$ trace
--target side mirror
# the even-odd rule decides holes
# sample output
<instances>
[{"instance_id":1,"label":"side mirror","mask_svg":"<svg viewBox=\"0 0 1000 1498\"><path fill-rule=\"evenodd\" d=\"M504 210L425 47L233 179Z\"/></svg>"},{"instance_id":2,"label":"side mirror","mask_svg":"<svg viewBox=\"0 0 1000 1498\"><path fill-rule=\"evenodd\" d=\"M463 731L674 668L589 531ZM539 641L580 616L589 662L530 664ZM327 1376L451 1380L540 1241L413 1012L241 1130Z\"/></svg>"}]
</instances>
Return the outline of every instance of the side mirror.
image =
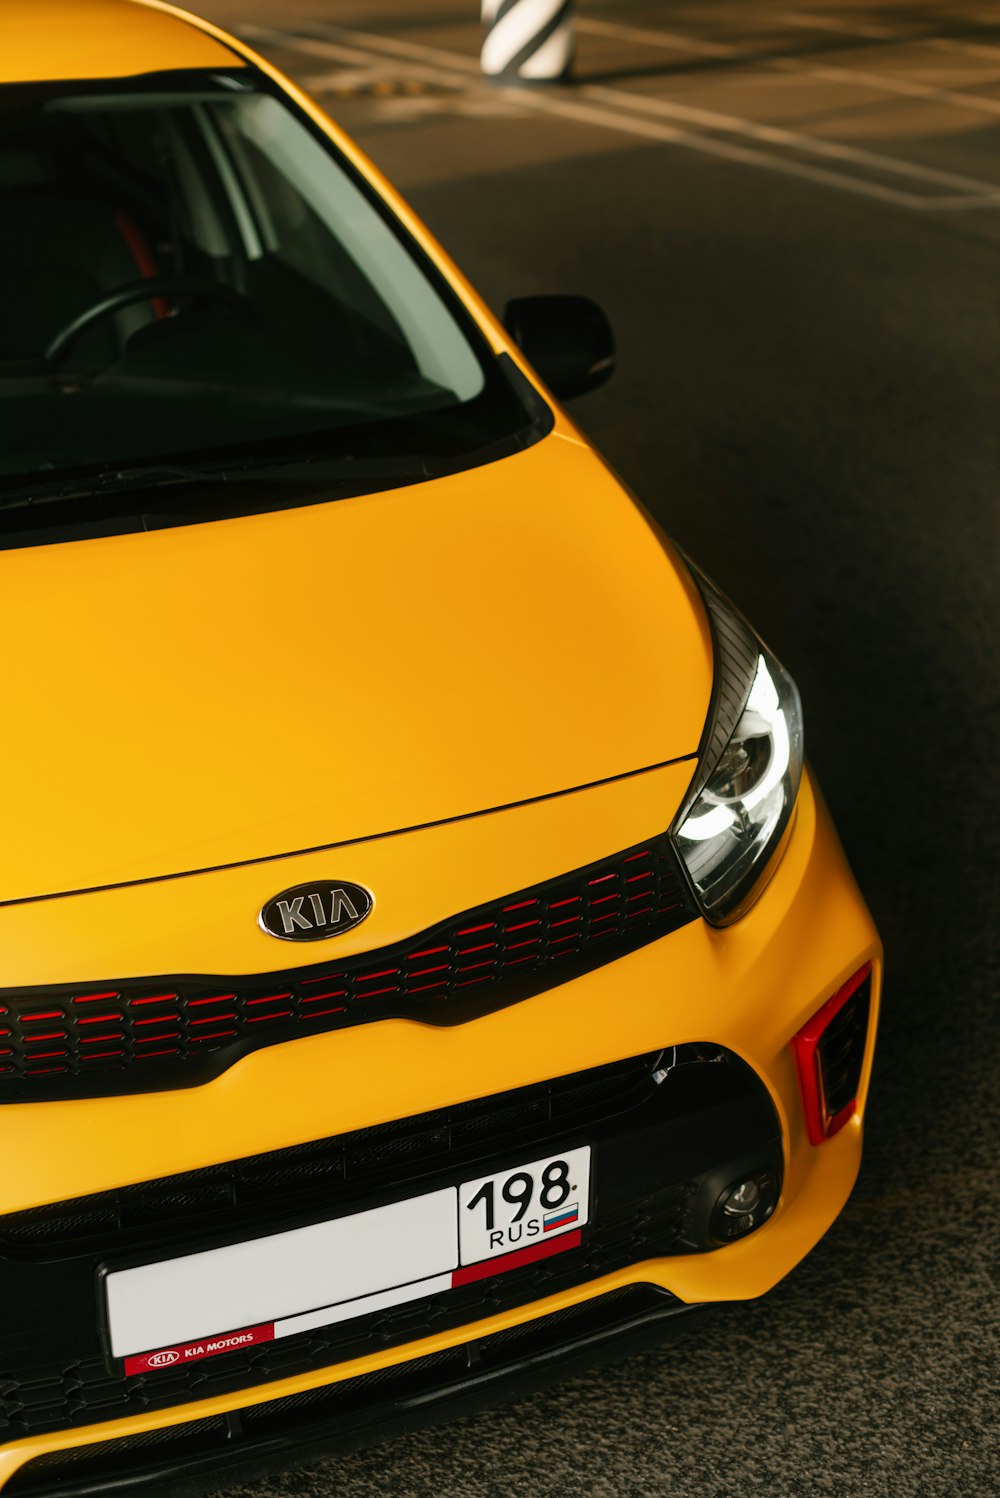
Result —
<instances>
[{"instance_id":1,"label":"side mirror","mask_svg":"<svg viewBox=\"0 0 1000 1498\"><path fill-rule=\"evenodd\" d=\"M508 302L503 317L504 326L543 380L557 397L566 399L582 394L599 386L609 378L615 363L615 340L609 321L601 308L587 297L574 295L541 295L514 299Z\"/></svg>"}]
</instances>

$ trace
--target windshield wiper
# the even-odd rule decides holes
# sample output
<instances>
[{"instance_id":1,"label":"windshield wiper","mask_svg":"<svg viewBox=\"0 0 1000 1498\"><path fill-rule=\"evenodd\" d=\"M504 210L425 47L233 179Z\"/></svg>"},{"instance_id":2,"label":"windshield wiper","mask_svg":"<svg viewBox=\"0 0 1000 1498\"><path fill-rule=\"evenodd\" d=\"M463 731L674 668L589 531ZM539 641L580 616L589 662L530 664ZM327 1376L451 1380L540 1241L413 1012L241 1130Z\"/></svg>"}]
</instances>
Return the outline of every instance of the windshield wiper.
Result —
<instances>
[{"instance_id":1,"label":"windshield wiper","mask_svg":"<svg viewBox=\"0 0 1000 1498\"><path fill-rule=\"evenodd\" d=\"M320 454L279 461L272 458L202 466L188 466L168 463L106 468L96 474L78 475L70 479L47 479L41 475L8 491L0 488L0 510L75 499L99 498L110 494L167 487L253 484L273 482L347 486L397 483L400 479L415 482L436 477L434 469L425 457L418 455L370 458L337 457Z\"/></svg>"}]
</instances>

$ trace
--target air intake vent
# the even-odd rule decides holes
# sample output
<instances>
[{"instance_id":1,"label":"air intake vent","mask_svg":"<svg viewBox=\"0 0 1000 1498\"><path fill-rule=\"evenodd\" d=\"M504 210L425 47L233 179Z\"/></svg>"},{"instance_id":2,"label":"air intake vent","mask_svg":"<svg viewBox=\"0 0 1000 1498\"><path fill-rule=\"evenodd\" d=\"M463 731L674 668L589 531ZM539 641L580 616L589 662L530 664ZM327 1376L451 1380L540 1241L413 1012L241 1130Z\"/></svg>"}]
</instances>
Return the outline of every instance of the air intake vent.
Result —
<instances>
[{"instance_id":1,"label":"air intake vent","mask_svg":"<svg viewBox=\"0 0 1000 1498\"><path fill-rule=\"evenodd\" d=\"M867 1035L871 995L871 982L869 976L846 1002L825 1030L817 1047L826 1113L834 1118L851 1104L858 1091Z\"/></svg>"},{"instance_id":2,"label":"air intake vent","mask_svg":"<svg viewBox=\"0 0 1000 1498\"><path fill-rule=\"evenodd\" d=\"M493 1158L499 1151L541 1151L573 1130L594 1131L622 1121L659 1095L655 1072L665 1054L674 1068L695 1065L701 1054L696 1045L649 1053L446 1108L230 1162L0 1216L0 1251L7 1254L61 1258L97 1248L102 1256L142 1249L156 1253L174 1231L218 1234L275 1221L275 1214L340 1208L379 1190L408 1185L433 1172Z\"/></svg>"},{"instance_id":3,"label":"air intake vent","mask_svg":"<svg viewBox=\"0 0 1000 1498\"><path fill-rule=\"evenodd\" d=\"M855 974L813 1017L793 1039L792 1044L801 1086L804 1114L811 1143L819 1144L832 1137L846 1124L855 1111L867 1041L871 1003L872 970L870 962Z\"/></svg>"}]
</instances>

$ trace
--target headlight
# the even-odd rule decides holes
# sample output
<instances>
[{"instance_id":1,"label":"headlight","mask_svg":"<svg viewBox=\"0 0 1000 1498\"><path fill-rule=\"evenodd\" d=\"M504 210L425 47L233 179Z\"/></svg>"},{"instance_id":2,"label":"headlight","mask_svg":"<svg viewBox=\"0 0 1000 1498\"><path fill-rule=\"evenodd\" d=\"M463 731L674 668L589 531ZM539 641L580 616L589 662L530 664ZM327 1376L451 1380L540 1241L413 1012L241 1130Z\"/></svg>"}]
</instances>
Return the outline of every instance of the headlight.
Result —
<instances>
[{"instance_id":1,"label":"headlight","mask_svg":"<svg viewBox=\"0 0 1000 1498\"><path fill-rule=\"evenodd\" d=\"M803 756L802 706L793 680L724 596L701 574L693 570L711 619L715 653L715 680L713 698L696 776L671 831L704 915L715 924L725 924L743 914L763 887L791 815L800 782Z\"/></svg>"}]
</instances>

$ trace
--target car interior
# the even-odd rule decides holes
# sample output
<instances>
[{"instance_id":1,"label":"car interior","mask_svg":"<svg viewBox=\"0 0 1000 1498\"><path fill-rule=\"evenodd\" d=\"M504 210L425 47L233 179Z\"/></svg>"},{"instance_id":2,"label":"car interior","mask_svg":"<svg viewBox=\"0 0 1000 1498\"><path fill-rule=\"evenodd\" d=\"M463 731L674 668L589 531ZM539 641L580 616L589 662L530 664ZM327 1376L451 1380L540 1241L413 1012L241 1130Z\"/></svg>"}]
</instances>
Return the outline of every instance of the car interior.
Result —
<instances>
[{"instance_id":1,"label":"car interior","mask_svg":"<svg viewBox=\"0 0 1000 1498\"><path fill-rule=\"evenodd\" d=\"M402 240L333 154L282 105L234 76L171 78L171 88L129 85L104 90L16 86L0 94L0 272L7 306L0 324L0 391L7 419L0 469L12 473L207 449L445 409L473 400L484 387L482 362L456 316Z\"/></svg>"}]
</instances>

